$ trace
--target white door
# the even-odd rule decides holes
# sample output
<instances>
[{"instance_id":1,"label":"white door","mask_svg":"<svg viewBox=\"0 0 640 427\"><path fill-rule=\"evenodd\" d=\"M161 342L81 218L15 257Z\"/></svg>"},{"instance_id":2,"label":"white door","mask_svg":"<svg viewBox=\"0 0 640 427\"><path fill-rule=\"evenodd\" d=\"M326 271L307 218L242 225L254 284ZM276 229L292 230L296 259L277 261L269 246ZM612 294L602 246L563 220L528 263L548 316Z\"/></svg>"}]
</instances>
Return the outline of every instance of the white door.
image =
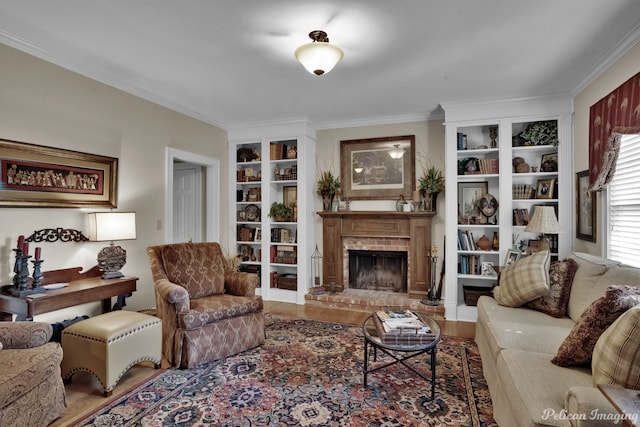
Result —
<instances>
[{"instance_id":1,"label":"white door","mask_svg":"<svg viewBox=\"0 0 640 427\"><path fill-rule=\"evenodd\" d=\"M203 242L202 205L202 188L203 184L202 173L202 166L190 163L174 162L173 181L173 242L175 243L191 241L196 242Z\"/></svg>"}]
</instances>

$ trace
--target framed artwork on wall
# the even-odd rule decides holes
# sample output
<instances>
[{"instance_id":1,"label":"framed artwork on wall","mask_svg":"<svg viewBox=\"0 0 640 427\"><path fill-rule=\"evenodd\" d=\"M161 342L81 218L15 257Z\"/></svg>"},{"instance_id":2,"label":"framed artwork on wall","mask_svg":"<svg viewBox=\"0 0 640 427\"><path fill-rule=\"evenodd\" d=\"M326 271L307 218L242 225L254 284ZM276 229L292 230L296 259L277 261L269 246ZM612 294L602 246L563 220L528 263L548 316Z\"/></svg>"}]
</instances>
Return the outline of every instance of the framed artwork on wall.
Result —
<instances>
[{"instance_id":1,"label":"framed artwork on wall","mask_svg":"<svg viewBox=\"0 0 640 427\"><path fill-rule=\"evenodd\" d=\"M588 191L589 185L589 170L576 172L576 237L579 239L594 242L596 241L596 201L594 193Z\"/></svg>"},{"instance_id":2,"label":"framed artwork on wall","mask_svg":"<svg viewBox=\"0 0 640 427\"><path fill-rule=\"evenodd\" d=\"M0 139L0 166L1 170L0 187L0 206L25 207L104 207L113 208L117 207L117 181L118 159L109 157L7 140Z\"/></svg>"},{"instance_id":3,"label":"framed artwork on wall","mask_svg":"<svg viewBox=\"0 0 640 427\"><path fill-rule=\"evenodd\" d=\"M341 152L340 161L342 198L353 200L398 199L401 194L410 200L415 188L415 135L352 140L345 140L340 143ZM402 154L398 159L391 156L391 150L397 150Z\"/></svg>"}]
</instances>

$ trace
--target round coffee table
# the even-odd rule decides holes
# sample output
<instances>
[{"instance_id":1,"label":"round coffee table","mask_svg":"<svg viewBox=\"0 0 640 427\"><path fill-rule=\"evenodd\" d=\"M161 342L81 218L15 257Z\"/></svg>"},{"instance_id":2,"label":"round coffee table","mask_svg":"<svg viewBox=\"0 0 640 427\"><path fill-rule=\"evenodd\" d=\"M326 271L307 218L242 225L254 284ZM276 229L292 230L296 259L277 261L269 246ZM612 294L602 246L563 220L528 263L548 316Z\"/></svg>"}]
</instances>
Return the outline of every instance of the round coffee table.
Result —
<instances>
[{"instance_id":1,"label":"round coffee table","mask_svg":"<svg viewBox=\"0 0 640 427\"><path fill-rule=\"evenodd\" d=\"M367 378L368 374L387 367L400 363L426 381L431 381L431 400L433 400L435 393L436 357L437 349L437 345L441 338L441 329L439 323L434 319L421 313L415 313L422 322L430 328L434 336L432 340L423 341L415 343L390 344L383 342L382 338L374 321L375 312L365 320L362 327L365 341L364 350L364 385L367 386ZM425 354L430 354L431 379L427 377L410 365L406 363L407 360ZM379 350L390 356L393 360L392 362L372 368L369 367L370 349L373 348L373 360L377 361L377 351Z\"/></svg>"}]
</instances>

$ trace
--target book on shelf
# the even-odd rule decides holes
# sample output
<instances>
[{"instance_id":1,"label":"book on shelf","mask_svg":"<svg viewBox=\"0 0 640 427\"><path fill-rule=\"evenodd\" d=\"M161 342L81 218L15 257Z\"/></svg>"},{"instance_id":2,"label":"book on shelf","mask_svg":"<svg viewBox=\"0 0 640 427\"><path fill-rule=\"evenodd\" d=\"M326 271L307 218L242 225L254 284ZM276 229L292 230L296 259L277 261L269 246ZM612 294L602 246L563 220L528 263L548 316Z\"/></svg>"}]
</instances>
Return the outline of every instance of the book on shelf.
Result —
<instances>
[{"instance_id":1,"label":"book on shelf","mask_svg":"<svg viewBox=\"0 0 640 427\"><path fill-rule=\"evenodd\" d=\"M513 225L518 226L524 226L528 225L529 221L529 210L526 208L515 208L517 209L513 209Z\"/></svg>"},{"instance_id":2,"label":"book on shelf","mask_svg":"<svg viewBox=\"0 0 640 427\"><path fill-rule=\"evenodd\" d=\"M480 172L482 174L499 174L499 163L497 158L488 158L486 159L479 159L478 164L479 162Z\"/></svg>"}]
</instances>

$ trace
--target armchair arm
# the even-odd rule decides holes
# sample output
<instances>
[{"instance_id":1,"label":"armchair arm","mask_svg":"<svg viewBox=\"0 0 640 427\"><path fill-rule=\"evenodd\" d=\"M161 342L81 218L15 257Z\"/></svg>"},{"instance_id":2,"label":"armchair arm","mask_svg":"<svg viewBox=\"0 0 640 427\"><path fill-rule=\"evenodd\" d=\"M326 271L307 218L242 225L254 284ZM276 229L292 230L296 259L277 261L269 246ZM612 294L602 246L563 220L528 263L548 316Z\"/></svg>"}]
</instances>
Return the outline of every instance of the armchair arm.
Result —
<instances>
[{"instance_id":1,"label":"armchair arm","mask_svg":"<svg viewBox=\"0 0 640 427\"><path fill-rule=\"evenodd\" d=\"M47 343L51 339L53 332L53 328L49 323L40 322L20 321L18 322L0 322L0 341L4 349L22 349L38 347Z\"/></svg>"},{"instance_id":2,"label":"armchair arm","mask_svg":"<svg viewBox=\"0 0 640 427\"><path fill-rule=\"evenodd\" d=\"M602 425L602 421L592 414L605 417L604 419L614 420L617 415L617 411L615 409L603 394L596 387L578 386L573 386L566 392L565 397L564 409L570 414L576 414L569 418L573 427L596 427Z\"/></svg>"},{"instance_id":3,"label":"armchair arm","mask_svg":"<svg viewBox=\"0 0 640 427\"><path fill-rule=\"evenodd\" d=\"M177 313L190 311L190 298L186 289L165 279L162 279L155 282L156 295L167 303L175 306L175 310Z\"/></svg>"},{"instance_id":4,"label":"armchair arm","mask_svg":"<svg viewBox=\"0 0 640 427\"><path fill-rule=\"evenodd\" d=\"M259 278L256 274L243 272L231 271L227 271L225 274L225 290L227 294L238 296L255 296L255 289L259 283Z\"/></svg>"}]
</instances>

